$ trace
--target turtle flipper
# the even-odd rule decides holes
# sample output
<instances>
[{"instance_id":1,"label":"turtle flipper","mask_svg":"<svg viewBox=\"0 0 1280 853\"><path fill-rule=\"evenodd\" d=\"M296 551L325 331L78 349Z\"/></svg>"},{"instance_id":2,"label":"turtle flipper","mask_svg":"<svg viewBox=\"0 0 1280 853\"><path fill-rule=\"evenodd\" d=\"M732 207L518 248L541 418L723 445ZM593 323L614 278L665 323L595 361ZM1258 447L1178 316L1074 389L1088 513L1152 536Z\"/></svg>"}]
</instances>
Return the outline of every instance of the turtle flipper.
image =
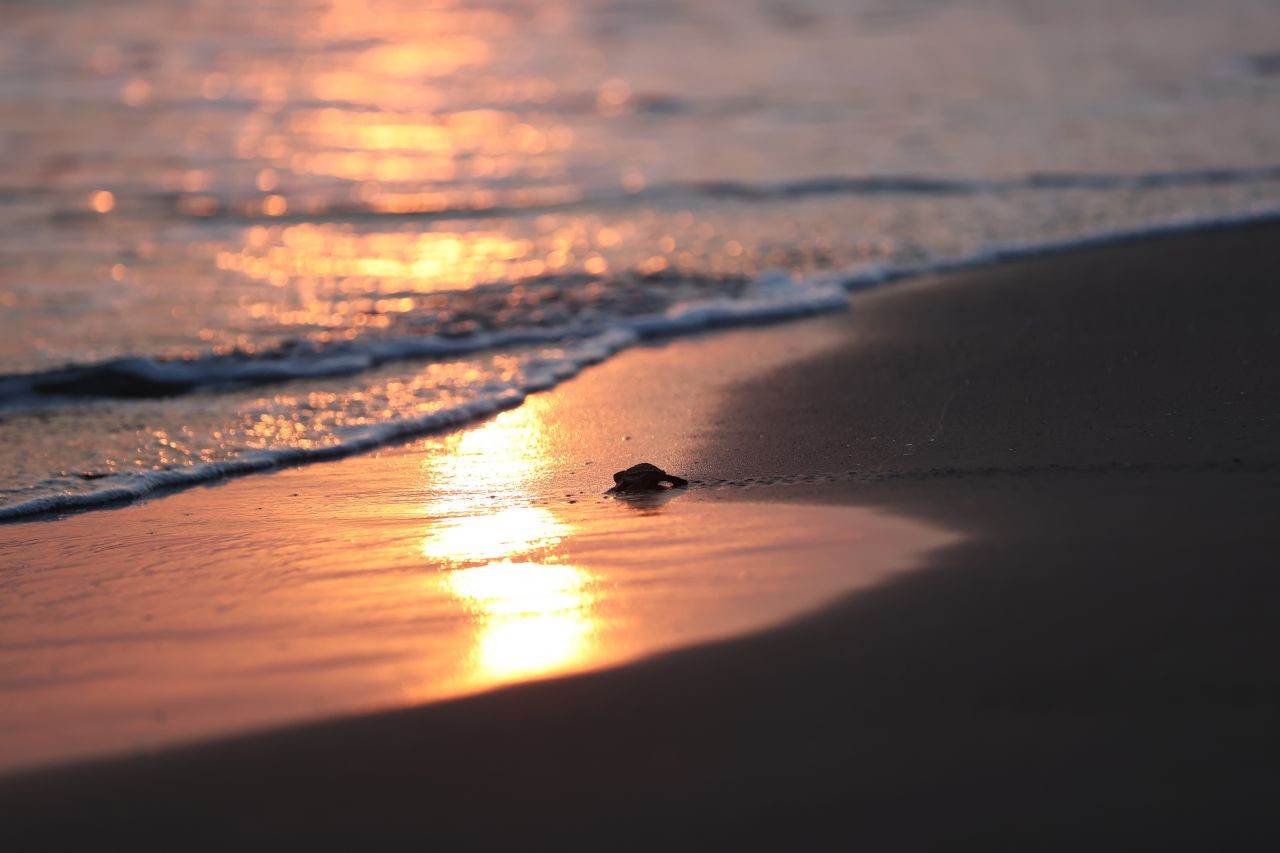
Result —
<instances>
[{"instance_id":1,"label":"turtle flipper","mask_svg":"<svg viewBox=\"0 0 1280 853\"><path fill-rule=\"evenodd\" d=\"M674 488L680 488L687 487L689 484L686 479L670 474L665 474L664 480L671 483Z\"/></svg>"}]
</instances>

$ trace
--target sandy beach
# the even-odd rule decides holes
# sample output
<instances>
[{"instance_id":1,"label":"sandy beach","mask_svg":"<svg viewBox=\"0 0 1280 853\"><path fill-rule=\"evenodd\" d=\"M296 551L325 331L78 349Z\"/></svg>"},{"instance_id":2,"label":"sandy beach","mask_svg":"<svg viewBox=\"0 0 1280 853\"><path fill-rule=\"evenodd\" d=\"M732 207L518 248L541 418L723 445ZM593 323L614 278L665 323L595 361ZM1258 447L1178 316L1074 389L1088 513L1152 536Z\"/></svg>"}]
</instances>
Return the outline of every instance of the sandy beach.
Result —
<instances>
[{"instance_id":1,"label":"sandy beach","mask_svg":"<svg viewBox=\"0 0 1280 853\"><path fill-rule=\"evenodd\" d=\"M1280 227L1266 224L1093 249L907 282L854 297L851 315L671 345L728 347L742 355L681 385L671 347L631 352L558 389L553 473L539 475L540 494L563 495L565 520L591 517L601 479L567 452L593 434L592 457L668 462L695 482L656 517L690 518L697 531L665 557L724 549L716 526L736 517L749 541L776 543L764 562L841 566L839 554L798 552L800 541L839 541L848 518L892 519L880 567L834 601L840 581L825 581L754 625L809 613L772 629L667 653L599 672L508 687L470 697L78 765L15 773L0 779L0 837L10 849L66 849L101 845L196 849L310 847L661 849L943 849L1272 849L1274 794L1280 787L1275 619L1280 396L1280 305L1271 282L1280 263ZM261 505L280 542L299 542L307 516L342 492L363 501L432 451L423 445L255 478L60 522L68 548L110 536L138 550L147 525L189 512ZM27 524L0 529L8 552L50 558ZM656 518L640 511L608 522L610 537ZM787 538L796 516L820 517L828 527ZM620 550L598 542L578 555L584 566ZM369 528L348 547L369 549L379 536ZM293 492L303 508L276 509Z\"/></svg>"},{"instance_id":2,"label":"sandy beach","mask_svg":"<svg viewBox=\"0 0 1280 853\"><path fill-rule=\"evenodd\" d=\"M707 428L737 383L838 344L846 334L842 319L828 318L795 331L786 327L685 339L623 354L568 383L470 427L335 463L297 467L262 478L241 478L132 505L0 528L0 548L12 593L0 606L1 772L93 757L143 752L204 738L416 704L478 692L498 685L598 668L669 649L759 630L824 605L840 595L918 566L924 553L956 539L954 532L869 508L836 503L738 504L717 499L721 492L747 493L777 479L831 480L831 474L716 479L700 461ZM613 472L643 458L698 477L692 489L618 500L604 493Z\"/></svg>"}]
</instances>

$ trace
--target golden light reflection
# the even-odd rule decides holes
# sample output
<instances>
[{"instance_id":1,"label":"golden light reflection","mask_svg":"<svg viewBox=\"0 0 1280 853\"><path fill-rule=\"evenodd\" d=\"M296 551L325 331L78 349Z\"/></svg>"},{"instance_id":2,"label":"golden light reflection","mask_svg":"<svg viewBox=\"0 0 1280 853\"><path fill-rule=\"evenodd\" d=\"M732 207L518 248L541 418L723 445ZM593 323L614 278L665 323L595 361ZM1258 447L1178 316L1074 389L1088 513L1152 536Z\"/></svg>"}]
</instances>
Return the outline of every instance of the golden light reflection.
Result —
<instances>
[{"instance_id":1,"label":"golden light reflection","mask_svg":"<svg viewBox=\"0 0 1280 853\"><path fill-rule=\"evenodd\" d=\"M518 505L483 514L469 514L444 520L424 537L421 547L423 556L446 565L466 564L546 551L561 541L568 529L546 508Z\"/></svg>"},{"instance_id":2,"label":"golden light reflection","mask_svg":"<svg viewBox=\"0 0 1280 853\"><path fill-rule=\"evenodd\" d=\"M499 199L482 187L445 188L439 185L468 178L492 179L523 175L539 182L565 173L561 155L573 144L573 130L527 108L546 102L555 93L555 83L543 77L481 76L476 83L496 90L472 92L486 107L457 100L449 79L464 67L475 75L492 66L496 50L491 40L511 30L513 24L505 14L470 14L466 10L440 9L393 18L339 2L322 18L315 36L339 39L343 45L361 41L354 34L374 23L367 48L336 51L322 63L303 63L301 84L319 105L288 109L281 123L262 118L280 112L289 93L287 76L274 69L238 78L240 88L260 101L260 116L240 126L235 144L240 157L297 174L335 177L353 182L351 198L385 212L480 209L521 202L518 198ZM222 92L221 80L207 81L217 94Z\"/></svg>"},{"instance_id":3,"label":"golden light reflection","mask_svg":"<svg viewBox=\"0 0 1280 853\"><path fill-rule=\"evenodd\" d=\"M304 224L285 228L270 243L257 238L258 229L250 229L246 247L239 252L223 251L215 256L218 267L279 285L302 279L329 281L344 291L349 283L357 293L406 292L429 293L440 289L463 290L493 281L526 279L546 273L550 262L531 255L535 248L529 239L513 238L501 232L358 233L338 227ZM281 216L288 208L284 198L276 194L264 200L264 213ZM307 315L299 322L316 322L316 318Z\"/></svg>"},{"instance_id":4,"label":"golden light reflection","mask_svg":"<svg viewBox=\"0 0 1280 853\"><path fill-rule=\"evenodd\" d=\"M526 43L527 14L518 6L484 11L452 0L421 4L329 0L295 24L307 43L290 61L206 73L194 89L202 98L256 101L254 112L229 130L235 155L242 161L238 184L229 187L218 174L187 172L178 177L180 211L200 217L230 210L262 221L243 230L243 239L212 248L220 269L289 291L249 294L238 304L244 318L276 327L297 326L309 341L343 340L373 328L465 327L443 294L495 282L512 283L580 266L602 274L633 237L625 228L567 219L518 230L503 222L458 229L443 217L424 223L380 218L375 232L366 224L324 221L329 215L451 213L562 204L578 200L581 192L565 164L566 152L584 143L549 104L561 85L548 77L522 74L506 46ZM586 654L594 622L587 573L563 564L562 544L575 531L536 498L544 467L544 411L529 404L445 441L447 450L426 464L432 502L420 508L424 521L413 558L430 562L433 582L459 604L476 630L473 680L487 681L560 667ZM413 382L363 398L354 394L342 407L344 423L372 422L413 405ZM251 442L298 444L313 440L311 426L264 414L243 426ZM613 79L599 93L602 111L623 111L632 97L627 82ZM543 297L518 291L505 311L556 314L557 306L534 309ZM458 384L472 388L481 380L469 377ZM137 85L136 101L151 97Z\"/></svg>"},{"instance_id":5,"label":"golden light reflection","mask_svg":"<svg viewBox=\"0 0 1280 853\"><path fill-rule=\"evenodd\" d=\"M586 570L560 562L560 545L573 534L573 527L547 507L534 505L536 480L544 475L547 414L545 401L534 399L448 441L439 454L427 456L425 474L438 498L423 509L431 521L419 545L421 554L440 568L439 583L469 614L475 633L466 679L474 684L490 684L568 669L588 658L600 620L594 611L593 579Z\"/></svg>"},{"instance_id":6,"label":"golden light reflection","mask_svg":"<svg viewBox=\"0 0 1280 853\"><path fill-rule=\"evenodd\" d=\"M502 562L454 572L447 577L451 592L466 603L478 618L480 629L473 656L477 679L487 681L497 681L563 669L588 655L596 623L590 611L589 576L579 568L565 565Z\"/></svg>"},{"instance_id":7,"label":"golden light reflection","mask_svg":"<svg viewBox=\"0 0 1280 853\"><path fill-rule=\"evenodd\" d=\"M295 64L210 72L200 79L200 95L211 100L234 94L257 102L257 110L234 129L235 154L250 168L250 186L263 195L240 199L209 192L211 176L188 173L178 181L183 193L176 204L184 214L205 217L229 210L253 217L298 217L349 208L396 215L562 204L578 200L582 192L567 173L564 154L574 146L574 130L538 106L554 97L558 85L548 77L513 74L502 56L502 41L521 32L521 13L470 8L458 3L372 5L366 0L330 0L297 24L309 44L329 47L314 54L309 48ZM279 286L330 287L348 292L461 289L488 282L525 279L557 270L555 258L573 259L566 246L535 247L500 232L451 235L413 234L397 247L331 228L289 230L284 246L229 245L216 253L219 267ZM343 325L331 321L336 312L322 301L280 322L295 325ZM305 187L324 187L322 193L302 194Z\"/></svg>"},{"instance_id":8,"label":"golden light reflection","mask_svg":"<svg viewBox=\"0 0 1280 853\"><path fill-rule=\"evenodd\" d=\"M487 616L541 615L580 609L585 601L586 574L575 566L531 563L499 562L448 573L448 585L457 596L471 602Z\"/></svg>"},{"instance_id":9,"label":"golden light reflection","mask_svg":"<svg viewBox=\"0 0 1280 853\"><path fill-rule=\"evenodd\" d=\"M111 211L115 205L115 198L112 192L105 190L99 190L92 193L89 198L90 207L96 212L101 213L106 213Z\"/></svg>"},{"instance_id":10,"label":"golden light reflection","mask_svg":"<svg viewBox=\"0 0 1280 853\"><path fill-rule=\"evenodd\" d=\"M493 680L503 680L518 676L528 676L562 670L585 658L590 648L594 622L583 612L562 612L497 621L489 624L480 638L476 660L479 671Z\"/></svg>"}]
</instances>

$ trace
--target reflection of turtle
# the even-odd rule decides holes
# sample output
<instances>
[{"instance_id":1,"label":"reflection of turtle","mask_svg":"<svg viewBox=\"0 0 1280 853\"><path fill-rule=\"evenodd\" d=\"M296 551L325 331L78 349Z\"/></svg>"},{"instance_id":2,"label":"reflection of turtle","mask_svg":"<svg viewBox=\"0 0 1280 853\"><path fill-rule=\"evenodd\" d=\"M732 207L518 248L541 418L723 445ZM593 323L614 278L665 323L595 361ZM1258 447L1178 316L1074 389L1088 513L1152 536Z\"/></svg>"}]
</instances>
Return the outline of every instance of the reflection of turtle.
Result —
<instances>
[{"instance_id":1,"label":"reflection of turtle","mask_svg":"<svg viewBox=\"0 0 1280 853\"><path fill-rule=\"evenodd\" d=\"M609 492L624 493L662 490L664 482L674 488L688 486L688 481L680 477L668 473L649 463L639 463L625 470L614 473L613 477L615 485Z\"/></svg>"}]
</instances>

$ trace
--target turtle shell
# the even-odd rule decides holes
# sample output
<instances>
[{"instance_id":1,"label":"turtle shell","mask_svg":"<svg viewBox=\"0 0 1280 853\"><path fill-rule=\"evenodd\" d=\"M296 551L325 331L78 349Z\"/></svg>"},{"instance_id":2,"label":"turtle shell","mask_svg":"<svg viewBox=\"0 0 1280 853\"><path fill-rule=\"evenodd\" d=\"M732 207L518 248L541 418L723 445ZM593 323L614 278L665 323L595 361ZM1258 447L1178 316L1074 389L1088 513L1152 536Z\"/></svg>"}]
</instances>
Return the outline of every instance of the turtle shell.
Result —
<instances>
[{"instance_id":1,"label":"turtle shell","mask_svg":"<svg viewBox=\"0 0 1280 853\"><path fill-rule=\"evenodd\" d=\"M650 463L643 462L632 466L630 468L614 473L613 477L615 484L619 484L625 479L638 478L642 475L646 475L650 474L662 476L666 474L662 469Z\"/></svg>"},{"instance_id":2,"label":"turtle shell","mask_svg":"<svg viewBox=\"0 0 1280 853\"><path fill-rule=\"evenodd\" d=\"M627 469L617 472L613 475L615 486L611 491L618 492L643 491L653 491L662 489L662 483L669 483L672 488L688 486L688 481L683 478L670 474L650 463L640 463Z\"/></svg>"}]
</instances>

